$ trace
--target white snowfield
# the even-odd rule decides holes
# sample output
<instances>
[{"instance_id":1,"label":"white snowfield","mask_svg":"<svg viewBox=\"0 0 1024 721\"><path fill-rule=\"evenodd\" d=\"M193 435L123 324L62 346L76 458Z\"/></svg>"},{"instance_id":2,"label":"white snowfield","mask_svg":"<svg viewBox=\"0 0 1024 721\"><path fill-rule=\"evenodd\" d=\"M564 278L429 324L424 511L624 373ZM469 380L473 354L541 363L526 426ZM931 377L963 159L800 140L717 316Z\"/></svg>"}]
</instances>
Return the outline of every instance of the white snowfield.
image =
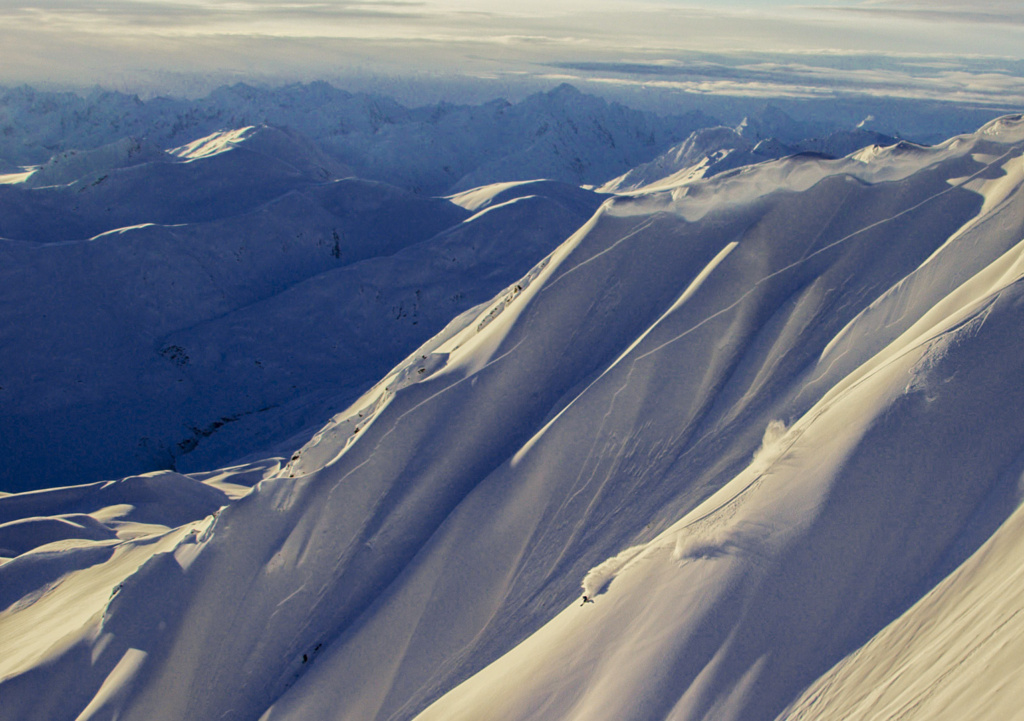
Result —
<instances>
[{"instance_id":1,"label":"white snowfield","mask_svg":"<svg viewBox=\"0 0 1024 721\"><path fill-rule=\"evenodd\" d=\"M876 149L838 160L798 157L747 167L669 189L612 198L549 256L491 300L460 314L288 457L200 475L158 474L110 485L0 496L0 542L14 557L0 567L0 720L179 721L183 719L399 721L899 719L1024 719L1018 659L1024 658L1024 516L1024 383L1024 117L1007 117L937 147ZM504 185L458 199L490 223L528 199Z\"/></svg>"}]
</instances>

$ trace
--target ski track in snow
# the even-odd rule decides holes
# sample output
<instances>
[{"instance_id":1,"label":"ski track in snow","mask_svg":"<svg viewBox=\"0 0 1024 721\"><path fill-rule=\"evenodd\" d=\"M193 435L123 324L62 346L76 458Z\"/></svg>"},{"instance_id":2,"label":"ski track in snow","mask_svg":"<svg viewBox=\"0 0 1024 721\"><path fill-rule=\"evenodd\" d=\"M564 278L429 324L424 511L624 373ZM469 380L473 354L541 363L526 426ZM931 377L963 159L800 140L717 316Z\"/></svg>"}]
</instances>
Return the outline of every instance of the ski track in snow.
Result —
<instances>
[{"instance_id":1,"label":"ski track in snow","mask_svg":"<svg viewBox=\"0 0 1024 721\"><path fill-rule=\"evenodd\" d=\"M882 219L855 231L789 264L759 279L746 291L729 304L707 316L699 322L672 338L632 359L633 365L682 340L695 331L739 306L761 286L772 279L809 261L819 255L876 228L892 222L921 208L962 187L967 183L984 173L1017 150L1013 149L1008 151L1001 156L955 186L950 186L889 218ZM551 284L614 248L626 240L634 237L655 222L653 218L639 224L636 228L620 240L561 275ZM610 365L569 403L565 408L542 429L538 431L537 438L574 404L577 399L583 396L622 360L626 357L626 353ZM626 351L632 350L654 327L653 326L640 336L637 341ZM719 260L717 257L711 264L716 265Z\"/></svg>"},{"instance_id":2,"label":"ski track in snow","mask_svg":"<svg viewBox=\"0 0 1024 721\"><path fill-rule=\"evenodd\" d=\"M807 428L834 405L853 395L863 385L872 380L875 375L882 373L908 356L920 353L922 348L929 347L944 337L957 335L963 328L973 326L975 330L983 324L989 311L1004 291L1000 290L985 299L985 306L974 315L959 322L955 325L937 332L933 335L921 339L916 343L905 347L897 353L887 358L885 362L846 386L837 395L830 394L802 417L799 423L792 426L788 429L785 437L789 439L787 443L777 455L782 457L799 442ZM772 468L773 463L752 478L750 482L738 489L735 493L701 515L686 522L684 528L694 526L720 513L723 509L737 501L750 490L758 485ZM714 431L709 431L701 440L711 436ZM1020 283L1023 278L1013 282Z\"/></svg>"},{"instance_id":3,"label":"ski track in snow","mask_svg":"<svg viewBox=\"0 0 1024 721\"><path fill-rule=\"evenodd\" d=\"M630 231L620 239L609 246L596 253L592 256L572 267L567 269L549 282L546 287L553 287L559 283L562 279L574 273L604 255L611 252L620 245L632 239L654 224L657 219L657 215L638 224Z\"/></svg>"},{"instance_id":4,"label":"ski track in snow","mask_svg":"<svg viewBox=\"0 0 1024 721\"><path fill-rule=\"evenodd\" d=\"M796 267L833 248L843 244L862 234L892 222L921 208L963 186L962 183L956 186L951 186L907 209L889 218L883 219L864 227L817 250L810 254L779 269L756 281L752 287L727 306L717 311L700 322L659 346L639 356L637 360L641 360L677 342L702 326L736 307L752 294L759 286L783 273ZM991 163L969 177L965 183L988 171L996 163ZM1007 151L1000 159L1001 161L1015 151Z\"/></svg>"},{"instance_id":5,"label":"ski track in snow","mask_svg":"<svg viewBox=\"0 0 1024 721\"><path fill-rule=\"evenodd\" d=\"M884 362L842 388L838 394L831 393L802 419L800 425L787 433L787 443L777 455L782 457L801 439L804 429L836 404L852 396L876 376L909 356L921 355L922 349L935 346L943 338L960 336L968 328L973 336L979 332L992 308L1008 286L1004 287L976 301L974 310L965 318L935 332L928 333L885 358ZM760 279L755 287L799 264L827 250L924 207L987 171L996 163L1002 162L1014 150L1010 150L980 170L965 181L930 196L904 211L866 226L837 240L809 255L805 254L797 261ZM600 437L613 412L616 401L628 385L636 366L636 362L663 350L682 339L713 318L734 308L754 291L753 287L737 300L682 333L637 357L630 365L625 383L614 390L596 435ZM695 518L682 520L686 527L691 527L719 513L727 506L732 505L765 477L762 471L729 496ZM584 488L595 480L596 466L581 487L586 467L598 448L596 437L585 457L587 461L577 474L572 499L582 493ZM588 393L601 378L590 383L585 390L576 396L570 405ZM600 593L598 589L584 585L590 593ZM1021 282L1018 276L1011 284ZM611 372L611 366L600 375Z\"/></svg>"}]
</instances>

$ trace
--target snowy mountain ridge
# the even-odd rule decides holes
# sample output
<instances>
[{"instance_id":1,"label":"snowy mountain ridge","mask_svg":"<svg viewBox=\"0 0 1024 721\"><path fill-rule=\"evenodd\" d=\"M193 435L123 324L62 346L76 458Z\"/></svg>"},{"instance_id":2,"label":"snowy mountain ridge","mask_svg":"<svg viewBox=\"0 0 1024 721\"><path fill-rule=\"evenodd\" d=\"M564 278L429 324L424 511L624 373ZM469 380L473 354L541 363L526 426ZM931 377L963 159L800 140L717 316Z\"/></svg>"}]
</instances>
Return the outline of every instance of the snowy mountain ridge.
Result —
<instances>
[{"instance_id":1,"label":"snowy mountain ridge","mask_svg":"<svg viewBox=\"0 0 1024 721\"><path fill-rule=\"evenodd\" d=\"M671 189L730 170L792 155L811 153L830 158L841 158L867 147L886 147L898 143L897 139L864 130L840 130L823 137L798 139L785 144L774 136L761 137L749 130L750 126L745 122L738 128L715 127L696 130L682 143L670 149L650 162L640 165L600 186L602 192L621 193L639 190L648 191Z\"/></svg>"},{"instance_id":2,"label":"snowy mountain ridge","mask_svg":"<svg viewBox=\"0 0 1024 721\"><path fill-rule=\"evenodd\" d=\"M0 302L0 357L5 370L0 385L5 413L0 416L0 444L9 459L0 488L19 490L82 483L164 468L208 468L275 445L330 414L333 404L346 404L456 314L484 300L514 280L583 222L602 201L594 193L552 182L511 188L502 198L523 200L481 218L445 199L420 197L386 184L343 176L344 169L292 133L264 126L210 136L172 154L121 153L136 146L116 144L41 168L48 180L0 186L0 254L5 258ZM53 184L73 170L87 173L69 183ZM295 344L272 343L273 338L295 338Z\"/></svg>"},{"instance_id":3,"label":"snowy mountain ridge","mask_svg":"<svg viewBox=\"0 0 1024 721\"><path fill-rule=\"evenodd\" d=\"M67 538L53 542L53 524L31 523L20 538L51 541L0 564L0 587L18 589L0 616L0 719L468 719L606 719L1013 718L1020 704L1015 681L1024 635L1015 559L1024 547L1020 513L1024 450L1021 323L1024 295L1024 118L1016 115L932 148L891 146L833 160L803 155L750 166L670 189L609 198L550 251L483 303L471 305L284 458L192 476L161 472L144 479L170 510L191 482L236 499L183 525L133 518L133 502L106 506L86 488L0 496L0 531L44 513L57 519ZM507 184L459 196L463 218L436 237L448 239L480 223L520 225L528 204L577 196L562 186ZM286 334L274 333L267 345L291 346Z\"/></svg>"},{"instance_id":4,"label":"snowy mountain ridge","mask_svg":"<svg viewBox=\"0 0 1024 721\"><path fill-rule=\"evenodd\" d=\"M87 95L45 92L26 87L0 90L0 172L15 173L22 166L41 165L51 157L94 150L133 137L160 148L178 147L214 133L264 125L288 129L293 136L301 135L355 175L392 184L420 193L442 195L494 183L543 177L573 184L600 185L655 158L696 131L721 125L721 120L694 109L671 117L634 110L581 92L565 84L512 103L500 99L476 106L445 103L410 109L385 96L349 93L321 81L273 88L259 88L243 84L221 87L203 98L188 100L160 97L145 101L133 96L98 89ZM865 128L842 125L837 121L800 121L769 105L746 117L735 130L750 145L770 141L753 160L810 150L840 157L870 142L884 142ZM764 153L778 142L788 149Z\"/></svg>"},{"instance_id":5,"label":"snowy mountain ridge","mask_svg":"<svg viewBox=\"0 0 1024 721\"><path fill-rule=\"evenodd\" d=\"M85 97L70 93L47 93L28 88L9 89L0 93L0 170L42 163L55 154L89 151L132 136L162 148L181 146L211 134L264 124L286 129L305 137L359 177L387 182L417 192L437 195L495 182L543 177L573 183L600 183L650 158L697 127L715 122L696 110L673 118L632 110L563 85L513 104L500 100L470 107L447 104L409 109L386 97L348 93L322 82L259 89L242 84L221 88L196 101L161 98L145 101L133 96L97 91Z\"/></svg>"}]
</instances>

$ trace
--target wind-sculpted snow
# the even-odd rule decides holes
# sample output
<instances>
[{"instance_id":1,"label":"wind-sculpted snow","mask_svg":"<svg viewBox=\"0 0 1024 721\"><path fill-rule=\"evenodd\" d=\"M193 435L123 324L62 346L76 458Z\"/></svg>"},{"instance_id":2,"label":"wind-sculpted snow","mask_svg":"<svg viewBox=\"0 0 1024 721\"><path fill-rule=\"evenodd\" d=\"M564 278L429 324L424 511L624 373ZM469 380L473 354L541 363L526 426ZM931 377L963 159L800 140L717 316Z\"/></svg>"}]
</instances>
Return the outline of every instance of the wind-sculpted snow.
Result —
<instances>
[{"instance_id":1,"label":"wind-sculpted snow","mask_svg":"<svg viewBox=\"0 0 1024 721\"><path fill-rule=\"evenodd\" d=\"M842 315L842 303L814 319L813 282L780 307L784 312L764 325L724 384L706 382L709 363L681 363L682 345L720 355L728 346L729 333L713 333L704 343L691 337L726 321L734 328L744 303L725 305L722 314L686 324L644 353L642 345L619 362L624 383L609 382L605 419L619 418L633 403L641 380L652 376L639 370L676 345L673 361L684 367L703 369L704 383L717 391L697 443L686 444L685 463L660 477L690 489L712 474L729 477L718 449L716 463L700 465L702 445L740 435L726 432L758 396L771 402L775 412L760 417L794 419L782 437L774 433L768 464L763 454L696 508L643 545L598 566L584 580L584 594L606 590L582 608L569 606L533 636L422 714L422 718L774 718L798 690L897 616L947 571L978 547L978 525L991 531L1017 504L1006 484L1016 485L1024 431L1014 409L1020 400L1021 148L1002 148L995 164L975 167L971 184L983 178L1014 187L1017 194L971 225L986 228L989 264L963 236L941 249L939 257L961 256L967 266L899 284L932 294L935 301L925 310L888 313L892 339L880 351L869 344L851 345L848 372L835 375L827 390L819 383L835 359L811 354L798 364L800 383L786 382L784 369L800 353L821 347L813 340L823 321ZM817 247L784 272L798 274L825 247L851 259L883 252L865 233L844 234ZM822 684L818 694L836 698L871 698L873 687L861 686L857 691ZM859 295L850 285L866 274L846 271L845 286L831 283L833 302ZM945 668L978 683L980 672L959 667L963 656L952 657ZM806 707L801 718L840 717L821 705ZM762 275L750 292L767 292L778 272ZM609 485L625 483L620 472L588 476ZM890 232L911 247L917 231ZM600 454L611 472L619 462L614 453ZM941 214L948 211L953 199L940 190ZM885 680L898 690L915 679ZM717 266L727 268L744 243ZM600 436L587 446L592 454L602 447ZM656 404L642 403L647 422ZM542 463L549 474L554 470L549 456ZM1005 676L999 675L992 687L1000 689ZM519 469L538 446L519 459ZM725 413L713 421L715 404ZM876 305L891 305L891 294Z\"/></svg>"},{"instance_id":2,"label":"wind-sculpted snow","mask_svg":"<svg viewBox=\"0 0 1024 721\"><path fill-rule=\"evenodd\" d=\"M737 170L666 192L611 198L559 246L488 300L463 311L296 448L248 494L178 528L115 541L76 540L63 557L29 551L0 568L41 568L17 577L26 594L0 614L0 632L20 649L5 659L0 718L470 720L581 719L743 719L869 717L880 707L930 718L926 695L951 679L962 694L951 707L996 718L1018 698L999 631L1009 629L1019 649L1018 593L982 597L974 588L997 591L1021 536L1016 512L1024 453L1023 386L1024 122L1012 118L936 148L870 153L838 160L796 157ZM532 194L529 185L494 188L457 198L478 213L439 236L395 254L440 273L461 233L500 227L565 206ZM353 282L332 283L340 269L316 276L251 309L269 320L292 293L319 314ZM303 337L276 332L266 345L281 355L304 347ZM228 332L190 328L200 349L241 332ZM939 665L914 675L897 672L904 661ZM879 669L891 669L878 696Z\"/></svg>"}]
</instances>

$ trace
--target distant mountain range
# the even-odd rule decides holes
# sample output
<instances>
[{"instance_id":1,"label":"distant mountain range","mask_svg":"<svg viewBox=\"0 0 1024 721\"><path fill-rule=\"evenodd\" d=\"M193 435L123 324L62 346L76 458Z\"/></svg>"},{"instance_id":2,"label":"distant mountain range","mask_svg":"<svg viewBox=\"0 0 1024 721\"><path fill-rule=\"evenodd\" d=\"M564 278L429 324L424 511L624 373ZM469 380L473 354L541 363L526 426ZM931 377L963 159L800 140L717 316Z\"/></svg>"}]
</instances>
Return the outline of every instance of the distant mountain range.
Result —
<instances>
[{"instance_id":1,"label":"distant mountain range","mask_svg":"<svg viewBox=\"0 0 1024 721\"><path fill-rule=\"evenodd\" d=\"M97 90L88 95L46 92L23 87L0 91L0 169L16 170L19 166L47 164L33 183L73 181L87 150L95 164L100 147L104 156L120 153L136 163L160 150L181 146L213 133L267 124L287 130L293 139L302 136L339 167L361 178L387 182L419 194L440 195L498 182L544 178L575 184L598 185L651 161L698 130L723 125L720 120L695 110L674 117L633 110L581 92L565 84L515 103L498 100L480 105L439 104L410 109L385 96L350 93L319 82L262 89L242 84L221 88L198 100L157 98L145 102L134 96ZM770 157L820 146L820 152L846 155L854 142L873 143L870 132L858 132L837 145L836 134L856 129L798 120L767 104L747 117L735 131L752 145L771 138L780 144Z\"/></svg>"},{"instance_id":2,"label":"distant mountain range","mask_svg":"<svg viewBox=\"0 0 1024 721\"><path fill-rule=\"evenodd\" d=\"M27 88L9 89L0 94L0 168L43 163L72 151L92 150L130 137L143 139L148 147L171 148L214 132L268 124L303 135L359 177L384 181L419 193L441 194L495 182L546 178L579 184L603 182L653 157L697 128L719 122L696 111L677 117L663 117L584 95L567 84L513 104L500 100L476 106L445 104L409 109L386 97L344 92L323 82L270 89L239 85L224 87L197 101L162 98L147 101L114 92L96 92L85 97L70 93L46 93Z\"/></svg>"}]
</instances>

